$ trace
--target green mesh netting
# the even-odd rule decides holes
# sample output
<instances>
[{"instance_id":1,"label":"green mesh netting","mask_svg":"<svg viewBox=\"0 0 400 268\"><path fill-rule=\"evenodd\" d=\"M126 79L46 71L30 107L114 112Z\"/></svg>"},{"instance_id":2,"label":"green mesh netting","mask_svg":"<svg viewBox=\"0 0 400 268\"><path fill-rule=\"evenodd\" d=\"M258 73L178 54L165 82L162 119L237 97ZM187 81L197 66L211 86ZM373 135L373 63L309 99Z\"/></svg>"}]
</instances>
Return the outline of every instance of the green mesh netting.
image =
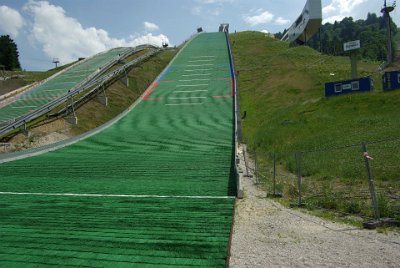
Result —
<instances>
[{"instance_id":1,"label":"green mesh netting","mask_svg":"<svg viewBox=\"0 0 400 268\"><path fill-rule=\"evenodd\" d=\"M22 195L0 195L0 233L2 240L0 247L0 264L9 266L62 265L100 267L116 265L121 266L193 266L216 267L225 265L235 191L235 181L233 169L234 144L233 111L229 57L224 33L208 33L196 36L181 52L134 109L119 121L97 134L73 145L48 153L2 164L0 168L0 191L24 193L58 193L168 196L170 198L146 197L117 197ZM204 198L182 198L177 196L195 196Z\"/></svg>"}]
</instances>

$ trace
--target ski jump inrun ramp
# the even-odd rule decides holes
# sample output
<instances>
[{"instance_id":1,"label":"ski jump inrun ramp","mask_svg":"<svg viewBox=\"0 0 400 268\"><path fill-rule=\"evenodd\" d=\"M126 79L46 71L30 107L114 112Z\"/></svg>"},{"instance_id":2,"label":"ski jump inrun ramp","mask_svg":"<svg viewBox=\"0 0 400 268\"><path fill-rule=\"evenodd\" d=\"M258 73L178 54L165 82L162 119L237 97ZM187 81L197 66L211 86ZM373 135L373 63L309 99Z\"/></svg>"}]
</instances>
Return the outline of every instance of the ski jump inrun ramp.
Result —
<instances>
[{"instance_id":1,"label":"ski jump inrun ramp","mask_svg":"<svg viewBox=\"0 0 400 268\"><path fill-rule=\"evenodd\" d=\"M196 267L224 267L226 262L236 189L234 166L234 115L233 80L228 47L225 33L202 33L190 40L134 107L122 117L99 132L71 145L45 153L0 164L0 267L70 266L83 267Z\"/></svg>"}]
</instances>

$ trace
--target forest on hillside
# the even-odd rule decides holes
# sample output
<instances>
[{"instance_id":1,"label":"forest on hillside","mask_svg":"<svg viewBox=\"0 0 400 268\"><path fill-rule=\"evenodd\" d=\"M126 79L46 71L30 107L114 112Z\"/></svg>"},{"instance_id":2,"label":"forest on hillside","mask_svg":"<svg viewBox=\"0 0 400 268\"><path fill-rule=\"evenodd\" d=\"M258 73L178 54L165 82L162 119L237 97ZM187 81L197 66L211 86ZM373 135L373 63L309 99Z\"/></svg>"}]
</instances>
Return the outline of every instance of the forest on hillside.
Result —
<instances>
[{"instance_id":1,"label":"forest on hillside","mask_svg":"<svg viewBox=\"0 0 400 268\"><path fill-rule=\"evenodd\" d=\"M359 57L370 60L383 61L387 60L387 34L385 21L383 16L379 17L373 13L368 13L366 20L355 20L351 17L345 17L341 22L327 23L321 26L320 31L311 39L306 43L311 47L326 54L338 56L345 55L343 48L343 44L350 41L360 40L361 44L361 47L358 51ZM397 34L397 26L392 20L391 25L393 37ZM282 33L277 33L274 37L281 38L287 30Z\"/></svg>"}]
</instances>

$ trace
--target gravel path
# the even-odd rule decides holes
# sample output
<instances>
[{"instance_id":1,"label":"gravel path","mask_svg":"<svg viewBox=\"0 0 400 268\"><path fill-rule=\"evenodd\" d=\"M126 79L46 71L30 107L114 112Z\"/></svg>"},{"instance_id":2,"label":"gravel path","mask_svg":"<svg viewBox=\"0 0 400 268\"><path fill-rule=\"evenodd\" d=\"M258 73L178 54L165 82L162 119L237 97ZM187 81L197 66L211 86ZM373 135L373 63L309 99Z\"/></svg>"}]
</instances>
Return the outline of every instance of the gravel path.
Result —
<instances>
[{"instance_id":1,"label":"gravel path","mask_svg":"<svg viewBox=\"0 0 400 268\"><path fill-rule=\"evenodd\" d=\"M237 201L232 242L230 267L371 267L400 267L400 235L396 233L380 234L373 230L364 230L348 225L334 223L294 210L286 208L276 202L265 198L266 194L255 185L253 178L243 178L242 183L244 191L244 198Z\"/></svg>"}]
</instances>

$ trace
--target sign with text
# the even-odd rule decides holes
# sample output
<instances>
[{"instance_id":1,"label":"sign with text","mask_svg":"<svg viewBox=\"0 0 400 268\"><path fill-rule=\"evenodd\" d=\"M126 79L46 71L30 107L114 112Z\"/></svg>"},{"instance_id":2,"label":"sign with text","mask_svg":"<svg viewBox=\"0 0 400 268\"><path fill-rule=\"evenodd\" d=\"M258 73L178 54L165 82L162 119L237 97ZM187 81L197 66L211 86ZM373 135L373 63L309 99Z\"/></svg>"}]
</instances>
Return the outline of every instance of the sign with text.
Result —
<instances>
[{"instance_id":1,"label":"sign with text","mask_svg":"<svg viewBox=\"0 0 400 268\"><path fill-rule=\"evenodd\" d=\"M344 51L348 51L356 49L359 49L360 47L360 40L354 40L356 41L352 41L345 43L344 44Z\"/></svg>"}]
</instances>

